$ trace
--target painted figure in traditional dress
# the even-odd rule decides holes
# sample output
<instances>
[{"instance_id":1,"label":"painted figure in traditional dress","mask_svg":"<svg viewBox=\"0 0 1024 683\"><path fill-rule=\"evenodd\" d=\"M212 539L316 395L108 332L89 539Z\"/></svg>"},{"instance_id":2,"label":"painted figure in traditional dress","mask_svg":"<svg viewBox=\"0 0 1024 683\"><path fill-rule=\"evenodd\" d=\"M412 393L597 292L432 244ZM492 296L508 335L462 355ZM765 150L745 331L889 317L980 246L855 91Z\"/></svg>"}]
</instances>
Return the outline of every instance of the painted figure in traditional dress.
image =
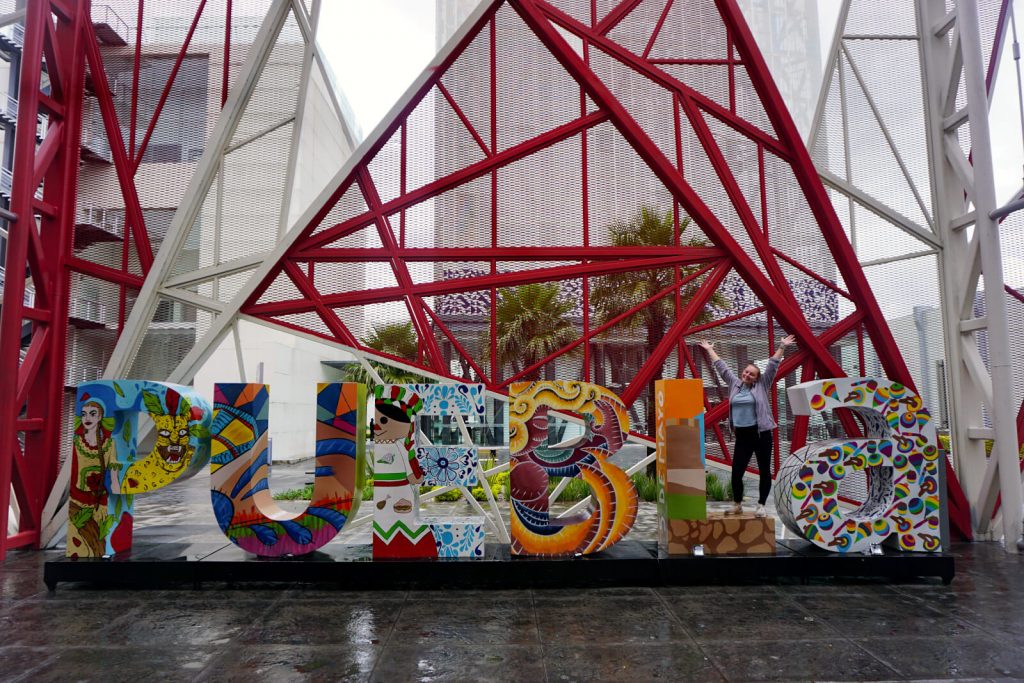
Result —
<instances>
[{"instance_id":1,"label":"painted figure in traditional dress","mask_svg":"<svg viewBox=\"0 0 1024 683\"><path fill-rule=\"evenodd\" d=\"M416 393L397 385L378 386L374 388L375 412L373 427L374 451L374 493L373 558L408 558L437 557L435 539L430 526L418 518L418 488L425 475L416 458L414 444L415 424L412 417L418 412L421 400Z\"/></svg>"},{"instance_id":2,"label":"painted figure in traditional dress","mask_svg":"<svg viewBox=\"0 0 1024 683\"><path fill-rule=\"evenodd\" d=\"M108 517L107 502L106 468L113 458L113 445L110 428L104 425L106 410L101 400L86 394L76 421L73 442L69 511L68 546L70 557L87 556L102 556L105 551L104 538L113 519Z\"/></svg>"}]
</instances>

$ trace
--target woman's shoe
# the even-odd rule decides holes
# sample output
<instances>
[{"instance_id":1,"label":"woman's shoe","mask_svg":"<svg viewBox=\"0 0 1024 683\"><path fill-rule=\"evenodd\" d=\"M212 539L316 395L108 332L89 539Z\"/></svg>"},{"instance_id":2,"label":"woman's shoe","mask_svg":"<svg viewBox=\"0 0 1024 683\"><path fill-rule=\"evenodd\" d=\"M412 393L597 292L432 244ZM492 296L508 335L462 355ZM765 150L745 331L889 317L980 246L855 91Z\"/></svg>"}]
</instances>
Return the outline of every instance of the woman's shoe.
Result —
<instances>
[{"instance_id":1,"label":"woman's shoe","mask_svg":"<svg viewBox=\"0 0 1024 683\"><path fill-rule=\"evenodd\" d=\"M762 504L758 504L755 511L755 517L759 518L763 518L767 517L767 512L765 506Z\"/></svg>"},{"instance_id":2,"label":"woman's shoe","mask_svg":"<svg viewBox=\"0 0 1024 683\"><path fill-rule=\"evenodd\" d=\"M743 513L742 504L738 502L734 502L727 510L725 514L732 515L738 515Z\"/></svg>"}]
</instances>

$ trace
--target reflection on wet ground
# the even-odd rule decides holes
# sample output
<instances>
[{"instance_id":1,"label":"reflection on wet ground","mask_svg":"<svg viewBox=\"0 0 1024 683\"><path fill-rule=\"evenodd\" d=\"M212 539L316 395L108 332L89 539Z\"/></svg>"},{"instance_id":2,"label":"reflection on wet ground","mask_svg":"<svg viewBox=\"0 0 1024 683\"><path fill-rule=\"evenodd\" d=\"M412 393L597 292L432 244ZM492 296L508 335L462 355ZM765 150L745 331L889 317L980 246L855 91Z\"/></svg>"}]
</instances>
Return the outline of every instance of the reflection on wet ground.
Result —
<instances>
[{"instance_id":1,"label":"reflection on wet ground","mask_svg":"<svg viewBox=\"0 0 1024 683\"><path fill-rule=\"evenodd\" d=\"M878 580L643 588L535 590L362 591L294 584L234 587L207 583L200 591L177 587L166 590L98 589L87 585L64 584L49 594L41 581L43 561L60 553L12 552L0 569L0 680L363 680L386 681L425 680L819 680L1024 679L1024 557L1006 554L996 543L956 544L957 576L950 587L933 580L896 584ZM137 499L137 539L218 543L222 538L212 516L204 475L191 482ZM274 468L273 489L293 488L312 478L301 465ZM652 538L655 518L648 505L635 531L638 538ZM365 526L333 542L367 543L369 533Z\"/></svg>"}]
</instances>

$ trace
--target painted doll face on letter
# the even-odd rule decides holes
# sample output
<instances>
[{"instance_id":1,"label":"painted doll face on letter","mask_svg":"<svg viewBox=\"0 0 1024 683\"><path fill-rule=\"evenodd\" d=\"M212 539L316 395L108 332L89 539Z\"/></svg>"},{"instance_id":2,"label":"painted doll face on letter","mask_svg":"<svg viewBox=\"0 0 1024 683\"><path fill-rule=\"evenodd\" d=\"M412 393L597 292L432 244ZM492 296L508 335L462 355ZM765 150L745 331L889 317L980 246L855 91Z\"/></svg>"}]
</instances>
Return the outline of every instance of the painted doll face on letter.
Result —
<instances>
[{"instance_id":1,"label":"painted doll face on letter","mask_svg":"<svg viewBox=\"0 0 1024 683\"><path fill-rule=\"evenodd\" d=\"M378 443L393 443L406 438L409 434L410 420L406 412L394 405L378 400L375 404L375 413L373 427L373 440Z\"/></svg>"},{"instance_id":2,"label":"painted doll face on letter","mask_svg":"<svg viewBox=\"0 0 1024 683\"><path fill-rule=\"evenodd\" d=\"M82 408L80 417L82 426L87 433L95 433L104 416L103 408L98 404L94 402L87 402Z\"/></svg>"}]
</instances>

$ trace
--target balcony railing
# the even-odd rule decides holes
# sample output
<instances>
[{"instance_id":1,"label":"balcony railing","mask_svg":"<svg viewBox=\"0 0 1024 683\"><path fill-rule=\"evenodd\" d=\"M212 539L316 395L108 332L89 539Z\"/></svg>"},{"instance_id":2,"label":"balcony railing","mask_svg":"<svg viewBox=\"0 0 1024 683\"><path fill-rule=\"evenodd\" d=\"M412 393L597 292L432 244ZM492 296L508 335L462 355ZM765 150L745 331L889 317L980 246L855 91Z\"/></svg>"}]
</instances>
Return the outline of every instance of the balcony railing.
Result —
<instances>
[{"instance_id":1,"label":"balcony railing","mask_svg":"<svg viewBox=\"0 0 1024 683\"><path fill-rule=\"evenodd\" d=\"M0 168L0 195L10 200L13 184L13 174L11 170L7 168Z\"/></svg>"},{"instance_id":2,"label":"balcony railing","mask_svg":"<svg viewBox=\"0 0 1024 683\"><path fill-rule=\"evenodd\" d=\"M15 49L20 50L23 48L24 40L24 25L20 23L15 23L0 27L0 48Z\"/></svg>"},{"instance_id":3,"label":"balcony railing","mask_svg":"<svg viewBox=\"0 0 1024 683\"><path fill-rule=\"evenodd\" d=\"M25 306L32 306L34 302L34 290L31 286L27 284L24 291L23 298L23 302ZM3 291L5 282L5 268L0 264L0 295Z\"/></svg>"},{"instance_id":4,"label":"balcony railing","mask_svg":"<svg viewBox=\"0 0 1024 683\"><path fill-rule=\"evenodd\" d=\"M124 235L124 209L103 209L90 207L79 211L76 219L74 243L75 250L85 249L94 244L119 241Z\"/></svg>"},{"instance_id":5,"label":"balcony railing","mask_svg":"<svg viewBox=\"0 0 1024 683\"><path fill-rule=\"evenodd\" d=\"M0 120L2 120L9 124L13 124L16 123L18 111L18 100L9 94L6 98L0 96Z\"/></svg>"},{"instance_id":6,"label":"balcony railing","mask_svg":"<svg viewBox=\"0 0 1024 683\"><path fill-rule=\"evenodd\" d=\"M11 169L0 167L0 196L9 199L11 198L13 183L13 174ZM35 191L35 196L41 200L43 195L42 189L42 185Z\"/></svg>"},{"instance_id":7,"label":"balcony railing","mask_svg":"<svg viewBox=\"0 0 1024 683\"><path fill-rule=\"evenodd\" d=\"M65 386L76 386L79 384L100 379L104 369L100 366L70 364L66 366L66 377Z\"/></svg>"},{"instance_id":8,"label":"balcony railing","mask_svg":"<svg viewBox=\"0 0 1024 683\"><path fill-rule=\"evenodd\" d=\"M130 35L129 25L108 5L93 5L91 11L91 17L97 39L103 44L115 46L125 46Z\"/></svg>"},{"instance_id":9,"label":"balcony railing","mask_svg":"<svg viewBox=\"0 0 1024 683\"><path fill-rule=\"evenodd\" d=\"M97 301L85 299L78 297L72 297L68 303L68 317L76 321L91 323L101 327L109 322L108 317L109 311L106 305Z\"/></svg>"}]
</instances>

